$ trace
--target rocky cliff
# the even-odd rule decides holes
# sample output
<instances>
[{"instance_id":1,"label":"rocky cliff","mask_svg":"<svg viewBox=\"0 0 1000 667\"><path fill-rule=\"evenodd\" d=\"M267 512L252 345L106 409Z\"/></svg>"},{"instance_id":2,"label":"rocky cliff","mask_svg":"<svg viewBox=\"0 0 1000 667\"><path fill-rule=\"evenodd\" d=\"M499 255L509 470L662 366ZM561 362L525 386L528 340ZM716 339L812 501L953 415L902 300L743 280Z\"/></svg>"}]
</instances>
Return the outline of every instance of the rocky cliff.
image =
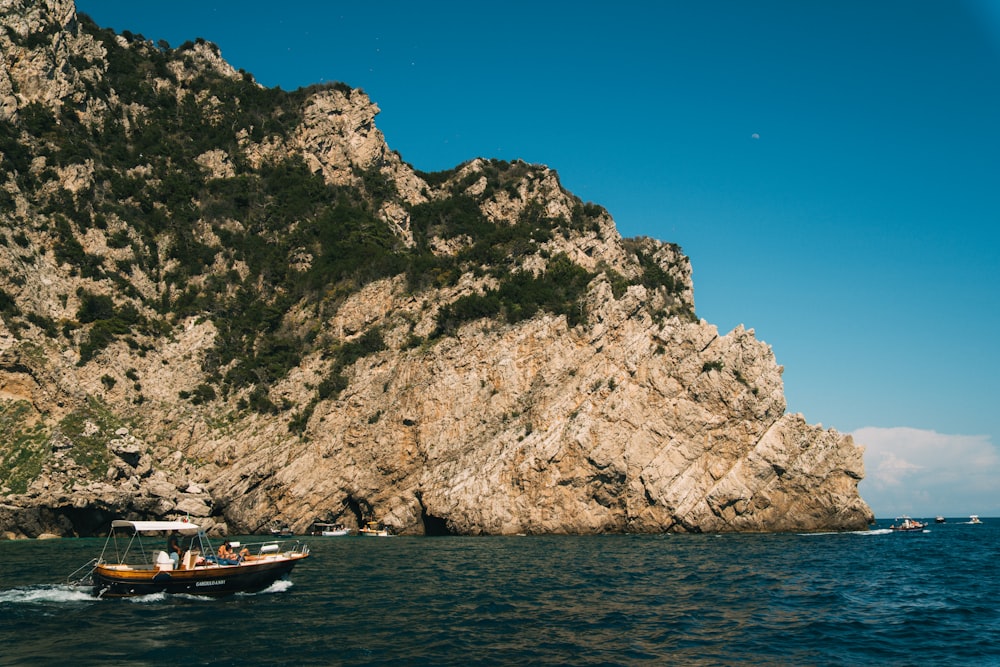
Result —
<instances>
[{"instance_id":1,"label":"rocky cliff","mask_svg":"<svg viewBox=\"0 0 1000 667\"><path fill-rule=\"evenodd\" d=\"M379 110L362 91L338 84L285 93L262 88L202 40L176 48L99 29L67 0L0 0L0 493L0 530L10 537L100 532L112 517L153 518L189 516L219 531L257 532L279 521L302 533L312 522L381 520L401 534L468 534L862 529L874 518L856 490L863 475L862 451L848 437L785 413L781 371L770 348L742 326L724 335L695 316L690 264L677 246L645 238L623 240L607 212L564 191L555 173L544 166L476 159L441 174L418 173L389 148L373 122Z\"/></svg>"}]
</instances>

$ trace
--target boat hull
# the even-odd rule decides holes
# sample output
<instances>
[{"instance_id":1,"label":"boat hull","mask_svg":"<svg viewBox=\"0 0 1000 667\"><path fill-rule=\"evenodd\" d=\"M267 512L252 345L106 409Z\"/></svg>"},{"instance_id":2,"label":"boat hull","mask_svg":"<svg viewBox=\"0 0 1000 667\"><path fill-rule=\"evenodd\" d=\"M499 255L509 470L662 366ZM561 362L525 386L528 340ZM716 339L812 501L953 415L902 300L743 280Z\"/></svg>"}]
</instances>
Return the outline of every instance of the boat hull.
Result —
<instances>
[{"instance_id":1,"label":"boat hull","mask_svg":"<svg viewBox=\"0 0 1000 667\"><path fill-rule=\"evenodd\" d=\"M298 555L292 558L283 558L230 566L200 567L189 570L177 570L121 569L117 566L101 565L96 566L92 576L95 596L105 598L138 596L159 593L217 596L243 592L257 592L265 589L276 581L288 575L298 561L307 555Z\"/></svg>"}]
</instances>

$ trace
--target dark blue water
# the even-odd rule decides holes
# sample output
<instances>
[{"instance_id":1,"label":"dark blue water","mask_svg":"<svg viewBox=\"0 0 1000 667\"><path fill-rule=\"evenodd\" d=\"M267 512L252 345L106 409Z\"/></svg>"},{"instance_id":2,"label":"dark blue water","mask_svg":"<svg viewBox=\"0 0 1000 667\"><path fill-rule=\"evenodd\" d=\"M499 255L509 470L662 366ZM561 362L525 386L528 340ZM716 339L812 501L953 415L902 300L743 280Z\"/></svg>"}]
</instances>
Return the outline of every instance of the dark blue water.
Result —
<instances>
[{"instance_id":1,"label":"dark blue water","mask_svg":"<svg viewBox=\"0 0 1000 667\"><path fill-rule=\"evenodd\" d=\"M0 665L110 664L151 665L516 665L539 664L606 665L665 664L710 665L1000 665L1000 519L987 519L980 526L949 522L919 534L893 534L883 530L844 534L616 536L475 538L308 538L314 557L298 565L291 578L262 593L217 599L159 595L141 599L101 600L57 583L99 551L103 539L0 542Z\"/></svg>"}]
</instances>

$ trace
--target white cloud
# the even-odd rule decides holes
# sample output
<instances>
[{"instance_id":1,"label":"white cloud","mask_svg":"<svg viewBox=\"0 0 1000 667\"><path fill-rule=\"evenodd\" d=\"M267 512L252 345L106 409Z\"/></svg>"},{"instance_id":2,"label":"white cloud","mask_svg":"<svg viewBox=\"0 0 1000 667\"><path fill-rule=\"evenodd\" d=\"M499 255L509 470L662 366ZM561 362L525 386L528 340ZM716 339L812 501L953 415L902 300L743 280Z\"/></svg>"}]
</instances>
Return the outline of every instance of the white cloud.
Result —
<instances>
[{"instance_id":1,"label":"white cloud","mask_svg":"<svg viewBox=\"0 0 1000 667\"><path fill-rule=\"evenodd\" d=\"M866 479L858 486L862 496L879 518L889 518L902 514L925 517L939 515L959 517L975 514L986 516L1000 516L1000 454L987 436L952 435L904 427L891 428L865 427L852 432L855 441L866 448L865 456Z\"/></svg>"},{"instance_id":2,"label":"white cloud","mask_svg":"<svg viewBox=\"0 0 1000 667\"><path fill-rule=\"evenodd\" d=\"M879 459L876 469L868 473L875 481L884 486L899 486L907 475L915 473L924 469L922 466L912 463L901 458L892 452L886 452L883 458Z\"/></svg>"}]
</instances>

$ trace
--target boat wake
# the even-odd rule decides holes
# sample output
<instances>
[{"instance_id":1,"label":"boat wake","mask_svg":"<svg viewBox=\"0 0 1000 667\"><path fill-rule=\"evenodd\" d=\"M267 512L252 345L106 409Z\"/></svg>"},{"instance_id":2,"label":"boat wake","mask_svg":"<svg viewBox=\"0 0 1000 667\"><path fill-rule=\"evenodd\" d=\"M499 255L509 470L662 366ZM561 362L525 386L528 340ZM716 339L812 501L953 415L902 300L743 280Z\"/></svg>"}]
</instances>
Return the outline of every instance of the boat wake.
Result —
<instances>
[{"instance_id":1,"label":"boat wake","mask_svg":"<svg viewBox=\"0 0 1000 667\"><path fill-rule=\"evenodd\" d=\"M291 580L283 579L282 580L278 580L265 589L256 593L242 593L238 595L245 595L249 596L254 595L262 595L286 592L288 590L293 586L293 582Z\"/></svg>"},{"instance_id":2,"label":"boat wake","mask_svg":"<svg viewBox=\"0 0 1000 667\"><path fill-rule=\"evenodd\" d=\"M123 598L129 602L140 604L147 604L179 599L195 601L201 603L212 603L220 598L183 593L170 593L159 592L145 595ZM252 597L262 595L285 592L294 584L289 580L278 580L267 588L256 593L238 592L231 595L237 597Z\"/></svg>"},{"instance_id":3,"label":"boat wake","mask_svg":"<svg viewBox=\"0 0 1000 667\"><path fill-rule=\"evenodd\" d=\"M91 602L95 600L88 587L77 587L65 585L50 585L48 586L37 586L9 589L0 591L0 605L13 604L24 604L80 602Z\"/></svg>"},{"instance_id":4,"label":"boat wake","mask_svg":"<svg viewBox=\"0 0 1000 667\"><path fill-rule=\"evenodd\" d=\"M171 593L159 592L149 594L128 597L114 600L118 602L122 601L132 604L146 605L167 602L173 600L180 600L211 604L221 598L183 593ZM254 593L238 592L231 595L235 597L252 597L269 594L279 593L287 591L292 585L292 581L282 580L276 582L264 590Z\"/></svg>"},{"instance_id":5,"label":"boat wake","mask_svg":"<svg viewBox=\"0 0 1000 667\"><path fill-rule=\"evenodd\" d=\"M837 531L808 533L798 533L802 536L819 536L842 535L854 535L869 536L890 534L894 532L890 529L873 529L871 530L847 531Z\"/></svg>"},{"instance_id":6,"label":"boat wake","mask_svg":"<svg viewBox=\"0 0 1000 667\"><path fill-rule=\"evenodd\" d=\"M89 587L83 588L68 586L58 586L45 589L37 588L12 589L8 591L0 591L0 606L6 602L62 602L78 600L87 600L92 601L102 599L92 596ZM218 598L184 593L166 593L160 592L121 598L106 598L118 602L143 605L154 604L180 599L209 603L215 602ZM233 593L237 597L254 597L258 595L269 595L275 593L283 593L292 587L293 583L285 578L275 582L263 590L255 593Z\"/></svg>"},{"instance_id":7,"label":"boat wake","mask_svg":"<svg viewBox=\"0 0 1000 667\"><path fill-rule=\"evenodd\" d=\"M127 597L120 599L132 604L155 604L173 600L188 600L200 603L214 603L220 598L183 593L172 593L158 592L144 595ZM255 593L239 592L231 595L237 597L252 597L285 592L292 587L293 582L289 580L278 580L265 589Z\"/></svg>"},{"instance_id":8,"label":"boat wake","mask_svg":"<svg viewBox=\"0 0 1000 667\"><path fill-rule=\"evenodd\" d=\"M163 592L149 594L138 596L134 596L122 599L129 603L138 604L146 604L163 602L169 599L168 595ZM191 599L198 599L198 596L188 595L182 595L180 594L173 597L183 597Z\"/></svg>"}]
</instances>

